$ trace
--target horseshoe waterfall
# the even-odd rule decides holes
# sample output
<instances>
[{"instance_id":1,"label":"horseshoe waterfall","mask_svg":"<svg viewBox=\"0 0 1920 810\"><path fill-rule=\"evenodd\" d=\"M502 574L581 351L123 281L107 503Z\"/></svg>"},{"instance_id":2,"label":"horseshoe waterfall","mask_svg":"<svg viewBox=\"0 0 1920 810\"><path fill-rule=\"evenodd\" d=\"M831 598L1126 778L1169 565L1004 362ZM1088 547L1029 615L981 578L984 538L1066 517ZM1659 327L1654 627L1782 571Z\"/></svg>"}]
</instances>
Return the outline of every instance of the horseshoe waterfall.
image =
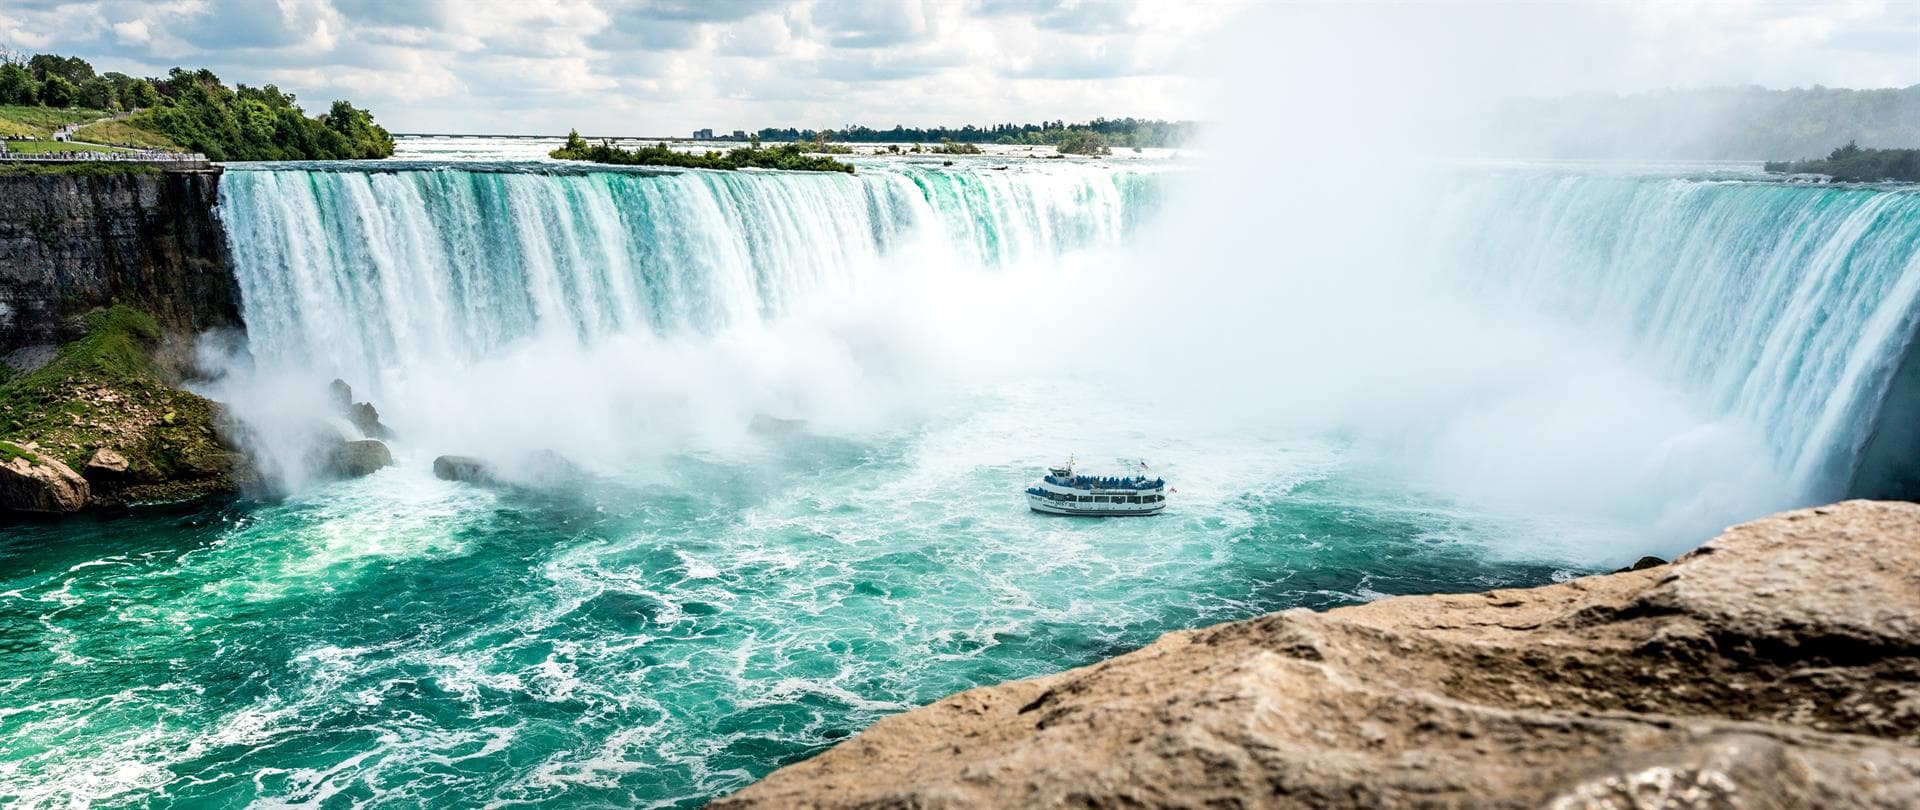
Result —
<instances>
[{"instance_id":1,"label":"horseshoe waterfall","mask_svg":"<svg viewBox=\"0 0 1920 810\"><path fill-rule=\"evenodd\" d=\"M1083 666L1178 630L1295 607L1327 608L1395 595L1543 585L1690 548L1726 524L1845 495L1914 495L1920 409L1920 193L1913 186L1781 183L1749 170L1506 165L1450 167L1421 182L1336 190L1282 180L1258 193L1331 228L1210 201L1177 158L1053 159L857 157L858 173L583 170L546 161L230 165L218 195L244 326L192 347L207 373L195 390L229 408L259 479L244 497L7 528L20 550L0 589L0 806L697 806L845 739L879 719L968 688ZM1030 513L1020 495L1042 469L1068 459L1149 465L1178 489L1160 517L1089 522ZM359 478L326 474L340 438L384 441L393 462Z\"/></svg>"}]
</instances>

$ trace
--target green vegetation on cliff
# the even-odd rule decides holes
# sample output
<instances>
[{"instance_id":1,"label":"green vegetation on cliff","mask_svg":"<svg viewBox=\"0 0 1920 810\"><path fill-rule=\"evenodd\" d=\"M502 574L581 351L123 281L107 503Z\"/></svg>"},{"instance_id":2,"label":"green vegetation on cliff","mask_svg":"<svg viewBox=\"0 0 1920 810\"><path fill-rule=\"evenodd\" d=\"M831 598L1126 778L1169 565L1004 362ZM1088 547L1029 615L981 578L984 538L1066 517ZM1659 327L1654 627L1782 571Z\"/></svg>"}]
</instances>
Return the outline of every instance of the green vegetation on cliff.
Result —
<instances>
[{"instance_id":1,"label":"green vegetation on cliff","mask_svg":"<svg viewBox=\"0 0 1920 810\"><path fill-rule=\"evenodd\" d=\"M1824 174L1842 182L1870 182L1891 181L1920 182L1920 149L1864 149L1850 142L1832 151L1827 158L1796 161L1768 162L1763 166L1767 172Z\"/></svg>"},{"instance_id":2,"label":"green vegetation on cliff","mask_svg":"<svg viewBox=\"0 0 1920 810\"><path fill-rule=\"evenodd\" d=\"M110 449L127 459L127 470L104 497L119 500L163 500L232 491L234 455L215 439L215 405L206 399L166 384L153 358L161 343L161 331L150 316L123 305L88 314L86 335L64 346L47 365L0 383L0 435L14 444L37 443L43 452L80 471L97 450Z\"/></svg>"},{"instance_id":3,"label":"green vegetation on cliff","mask_svg":"<svg viewBox=\"0 0 1920 810\"><path fill-rule=\"evenodd\" d=\"M62 126L92 122L75 134L78 140L155 149L185 149L201 152L216 160L304 160L385 158L393 153L392 135L373 122L370 112L336 100L323 115L308 117L292 96L273 85L257 88L242 85L226 86L211 71L174 68L166 78L136 78L117 73L95 74L91 65L81 58L43 54L0 66L0 137L45 138ZM115 112L131 114L109 120Z\"/></svg>"},{"instance_id":4,"label":"green vegetation on cliff","mask_svg":"<svg viewBox=\"0 0 1920 810\"><path fill-rule=\"evenodd\" d=\"M616 147L609 141L590 145L577 131L571 131L564 146L549 153L555 159L583 161L612 165L649 166L734 170L750 167L794 171L854 173L854 167L828 157L808 154L805 147L797 143L762 149L756 141L750 145L723 152L688 153L676 151L662 144L631 149Z\"/></svg>"}]
</instances>

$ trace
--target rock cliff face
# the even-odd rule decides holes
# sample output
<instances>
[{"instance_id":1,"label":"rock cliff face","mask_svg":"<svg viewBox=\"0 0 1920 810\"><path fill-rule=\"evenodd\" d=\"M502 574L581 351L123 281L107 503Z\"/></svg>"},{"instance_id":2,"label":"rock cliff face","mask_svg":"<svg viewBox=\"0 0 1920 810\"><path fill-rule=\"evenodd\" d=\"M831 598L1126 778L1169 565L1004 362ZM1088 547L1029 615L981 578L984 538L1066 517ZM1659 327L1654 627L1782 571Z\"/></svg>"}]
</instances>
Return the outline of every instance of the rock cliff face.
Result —
<instances>
[{"instance_id":1,"label":"rock cliff face","mask_svg":"<svg viewBox=\"0 0 1920 810\"><path fill-rule=\"evenodd\" d=\"M117 300L152 314L167 330L187 332L239 324L239 291L228 264L224 232L215 215L220 170L97 175L0 175L0 352L23 345L65 342L72 337L70 318Z\"/></svg>"},{"instance_id":2,"label":"rock cliff face","mask_svg":"<svg viewBox=\"0 0 1920 810\"><path fill-rule=\"evenodd\" d=\"M1856 501L1780 515L1734 528L1674 563L1529 590L1389 599L1319 614L1300 609L1164 637L1140 651L1055 676L972 690L878 723L857 737L714 804L717 808L1211 808L1312 807L1679 808L1920 807L1920 505Z\"/></svg>"}]
</instances>

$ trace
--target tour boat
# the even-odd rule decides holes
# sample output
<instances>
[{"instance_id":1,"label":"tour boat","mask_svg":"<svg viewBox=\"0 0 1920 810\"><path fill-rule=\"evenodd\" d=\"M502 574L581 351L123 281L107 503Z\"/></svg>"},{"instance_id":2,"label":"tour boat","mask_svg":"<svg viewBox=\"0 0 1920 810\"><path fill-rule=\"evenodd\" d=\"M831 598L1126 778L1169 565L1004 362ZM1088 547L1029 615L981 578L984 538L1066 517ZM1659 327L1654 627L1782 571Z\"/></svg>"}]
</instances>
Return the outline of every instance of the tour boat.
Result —
<instances>
[{"instance_id":1,"label":"tour boat","mask_svg":"<svg viewBox=\"0 0 1920 810\"><path fill-rule=\"evenodd\" d=\"M1038 484L1026 490L1030 507L1034 511L1049 514L1081 516L1133 516L1157 514L1165 509L1167 490L1164 479L1145 475L1145 462L1139 462L1137 473L1109 476L1087 475L1076 472L1073 461L1050 469Z\"/></svg>"}]
</instances>

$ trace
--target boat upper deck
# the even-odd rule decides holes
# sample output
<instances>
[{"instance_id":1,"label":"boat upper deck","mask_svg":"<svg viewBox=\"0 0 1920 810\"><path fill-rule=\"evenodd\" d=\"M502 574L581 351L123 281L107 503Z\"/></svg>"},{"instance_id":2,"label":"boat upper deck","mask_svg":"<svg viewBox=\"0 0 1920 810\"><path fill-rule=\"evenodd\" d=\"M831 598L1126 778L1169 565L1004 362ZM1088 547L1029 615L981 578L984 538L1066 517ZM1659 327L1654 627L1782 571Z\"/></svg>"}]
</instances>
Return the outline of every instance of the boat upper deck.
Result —
<instances>
[{"instance_id":1,"label":"boat upper deck","mask_svg":"<svg viewBox=\"0 0 1920 810\"><path fill-rule=\"evenodd\" d=\"M1158 478L1149 479L1143 476L1118 476L1112 477L1081 475L1061 476L1049 474L1042 479L1046 484L1069 489L1088 491L1110 490L1124 492L1133 492L1163 489L1165 484L1164 479Z\"/></svg>"}]
</instances>

